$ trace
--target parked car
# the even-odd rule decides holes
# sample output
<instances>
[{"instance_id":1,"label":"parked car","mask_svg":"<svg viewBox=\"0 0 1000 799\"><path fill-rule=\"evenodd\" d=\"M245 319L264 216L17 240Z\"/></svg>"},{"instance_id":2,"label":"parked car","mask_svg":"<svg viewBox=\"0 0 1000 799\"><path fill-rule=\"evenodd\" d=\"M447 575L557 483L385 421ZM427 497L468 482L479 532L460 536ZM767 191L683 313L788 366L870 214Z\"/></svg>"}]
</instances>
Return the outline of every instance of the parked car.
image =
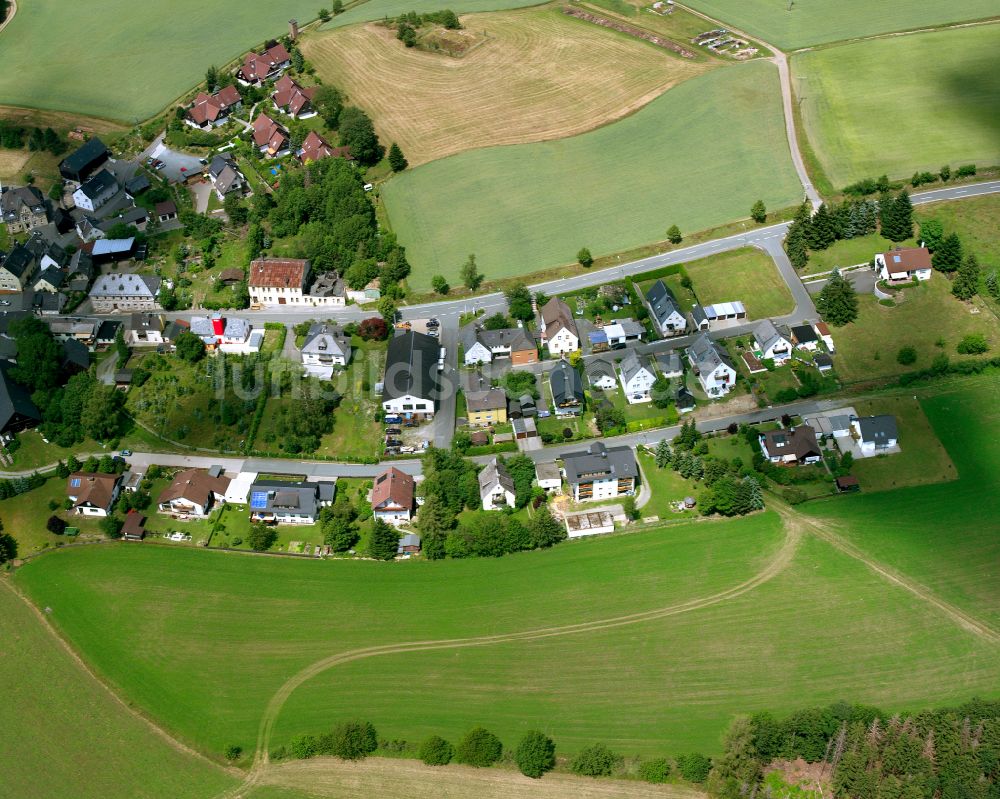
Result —
<instances>
[{"instance_id":1,"label":"parked car","mask_svg":"<svg viewBox=\"0 0 1000 799\"><path fill-rule=\"evenodd\" d=\"M385 443L387 447L398 447L402 445L402 440L394 438L388 438Z\"/></svg>"},{"instance_id":2,"label":"parked car","mask_svg":"<svg viewBox=\"0 0 1000 799\"><path fill-rule=\"evenodd\" d=\"M414 421L408 421L404 422L403 426L407 428L413 428L418 426L418 423Z\"/></svg>"},{"instance_id":3,"label":"parked car","mask_svg":"<svg viewBox=\"0 0 1000 799\"><path fill-rule=\"evenodd\" d=\"M440 324L437 318L432 317L427 321L426 326L428 329L433 328L437 328Z\"/></svg>"},{"instance_id":4,"label":"parked car","mask_svg":"<svg viewBox=\"0 0 1000 799\"><path fill-rule=\"evenodd\" d=\"M402 421L401 417L393 415L388 415L390 416L386 416L384 420L386 424L398 424Z\"/></svg>"},{"instance_id":5,"label":"parked car","mask_svg":"<svg viewBox=\"0 0 1000 799\"><path fill-rule=\"evenodd\" d=\"M387 435L397 435L401 434L401 429L397 427L388 427L385 431Z\"/></svg>"}]
</instances>

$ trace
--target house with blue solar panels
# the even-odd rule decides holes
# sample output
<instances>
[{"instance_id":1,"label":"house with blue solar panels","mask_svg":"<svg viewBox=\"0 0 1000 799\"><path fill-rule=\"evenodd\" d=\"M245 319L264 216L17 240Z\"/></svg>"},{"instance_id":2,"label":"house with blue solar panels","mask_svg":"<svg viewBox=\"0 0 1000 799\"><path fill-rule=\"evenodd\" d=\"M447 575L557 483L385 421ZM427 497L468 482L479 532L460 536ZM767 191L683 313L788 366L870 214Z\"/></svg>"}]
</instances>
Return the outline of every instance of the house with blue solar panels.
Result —
<instances>
[{"instance_id":1,"label":"house with blue solar panels","mask_svg":"<svg viewBox=\"0 0 1000 799\"><path fill-rule=\"evenodd\" d=\"M316 522L320 508L332 504L335 494L335 482L325 482L258 480L251 485L249 494L250 518L252 522L262 522L268 524L312 524Z\"/></svg>"}]
</instances>

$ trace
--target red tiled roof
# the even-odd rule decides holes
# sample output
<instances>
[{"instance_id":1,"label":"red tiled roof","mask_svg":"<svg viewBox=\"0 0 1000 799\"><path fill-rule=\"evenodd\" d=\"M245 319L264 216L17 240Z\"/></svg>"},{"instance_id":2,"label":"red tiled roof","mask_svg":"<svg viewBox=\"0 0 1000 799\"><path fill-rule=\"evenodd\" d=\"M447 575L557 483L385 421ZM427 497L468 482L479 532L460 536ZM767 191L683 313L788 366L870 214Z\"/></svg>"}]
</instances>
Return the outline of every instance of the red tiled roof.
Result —
<instances>
[{"instance_id":1,"label":"red tiled roof","mask_svg":"<svg viewBox=\"0 0 1000 799\"><path fill-rule=\"evenodd\" d=\"M288 133L282 126L262 112L253 122L253 138L255 145L259 148L265 148L272 154L282 151L288 142Z\"/></svg>"},{"instance_id":2,"label":"red tiled roof","mask_svg":"<svg viewBox=\"0 0 1000 799\"><path fill-rule=\"evenodd\" d=\"M893 274L927 269L931 268L931 257L928 248L899 248L882 254L888 273Z\"/></svg>"},{"instance_id":3,"label":"red tiled roof","mask_svg":"<svg viewBox=\"0 0 1000 799\"><path fill-rule=\"evenodd\" d=\"M274 288L282 288L291 287L304 288L305 279L308 272L308 261L300 259L286 259L266 258L252 261L250 267L249 287Z\"/></svg>"},{"instance_id":4,"label":"red tiled roof","mask_svg":"<svg viewBox=\"0 0 1000 799\"><path fill-rule=\"evenodd\" d=\"M226 115L231 107L240 102L241 98L235 86L227 86L212 95L202 92L198 94L188 112L188 116L199 125L203 125L207 121L213 122L222 116Z\"/></svg>"},{"instance_id":5,"label":"red tiled roof","mask_svg":"<svg viewBox=\"0 0 1000 799\"><path fill-rule=\"evenodd\" d=\"M271 95L277 107L294 116L299 114L306 108L315 92L314 88L305 89L287 75L283 75L275 84L275 90Z\"/></svg>"},{"instance_id":6,"label":"red tiled roof","mask_svg":"<svg viewBox=\"0 0 1000 799\"><path fill-rule=\"evenodd\" d=\"M414 480L411 476L394 467L390 467L375 478L372 494L372 507L376 509L386 505L412 509L414 498Z\"/></svg>"},{"instance_id":7,"label":"red tiled roof","mask_svg":"<svg viewBox=\"0 0 1000 799\"><path fill-rule=\"evenodd\" d=\"M266 79L269 73L280 64L290 60L290 56L284 46L279 43L260 54L252 52L247 55L240 70L240 74L244 80L252 82Z\"/></svg>"},{"instance_id":8,"label":"red tiled roof","mask_svg":"<svg viewBox=\"0 0 1000 799\"><path fill-rule=\"evenodd\" d=\"M332 156L334 152L334 148L320 135L315 131L310 131L303 142L302 148L298 156L301 161L317 161L323 158Z\"/></svg>"}]
</instances>

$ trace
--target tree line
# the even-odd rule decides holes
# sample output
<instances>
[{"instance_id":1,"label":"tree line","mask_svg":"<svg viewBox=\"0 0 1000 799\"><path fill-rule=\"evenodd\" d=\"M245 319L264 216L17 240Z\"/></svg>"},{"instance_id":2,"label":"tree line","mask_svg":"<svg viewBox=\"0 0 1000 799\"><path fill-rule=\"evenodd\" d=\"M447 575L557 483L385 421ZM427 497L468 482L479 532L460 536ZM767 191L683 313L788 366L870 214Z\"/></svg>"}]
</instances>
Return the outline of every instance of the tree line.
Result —
<instances>
[{"instance_id":1,"label":"tree line","mask_svg":"<svg viewBox=\"0 0 1000 799\"><path fill-rule=\"evenodd\" d=\"M7 149L22 149L26 146L30 151L47 151L56 156L60 156L68 150L69 144L51 127L42 128L33 126L25 126L0 121L0 148ZM0 22L4 18L0 8Z\"/></svg>"}]
</instances>

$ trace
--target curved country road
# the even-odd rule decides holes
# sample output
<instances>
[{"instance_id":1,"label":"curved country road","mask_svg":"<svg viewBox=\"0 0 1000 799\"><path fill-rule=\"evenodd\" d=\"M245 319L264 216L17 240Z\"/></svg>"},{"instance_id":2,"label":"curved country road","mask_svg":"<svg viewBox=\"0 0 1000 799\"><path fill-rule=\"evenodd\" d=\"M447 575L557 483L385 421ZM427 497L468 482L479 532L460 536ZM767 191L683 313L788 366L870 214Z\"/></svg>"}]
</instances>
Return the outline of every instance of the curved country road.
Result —
<instances>
[{"instance_id":1,"label":"curved country road","mask_svg":"<svg viewBox=\"0 0 1000 799\"><path fill-rule=\"evenodd\" d=\"M521 641L527 641L604 630L668 617L698 610L739 597L767 582L782 572L791 562L802 535L802 528L798 518L784 513L785 540L769 562L755 575L733 587L706 597L694 599L657 609L582 623L503 634L465 638L419 641L364 648L335 654L309 665L287 680L270 700L260 724L254 763L244 782L236 788L221 794L219 799L238 799L258 784L262 773L269 763L270 742L276 720L291 694L308 680L334 667L366 658L412 652L466 648Z\"/></svg>"}]
</instances>

